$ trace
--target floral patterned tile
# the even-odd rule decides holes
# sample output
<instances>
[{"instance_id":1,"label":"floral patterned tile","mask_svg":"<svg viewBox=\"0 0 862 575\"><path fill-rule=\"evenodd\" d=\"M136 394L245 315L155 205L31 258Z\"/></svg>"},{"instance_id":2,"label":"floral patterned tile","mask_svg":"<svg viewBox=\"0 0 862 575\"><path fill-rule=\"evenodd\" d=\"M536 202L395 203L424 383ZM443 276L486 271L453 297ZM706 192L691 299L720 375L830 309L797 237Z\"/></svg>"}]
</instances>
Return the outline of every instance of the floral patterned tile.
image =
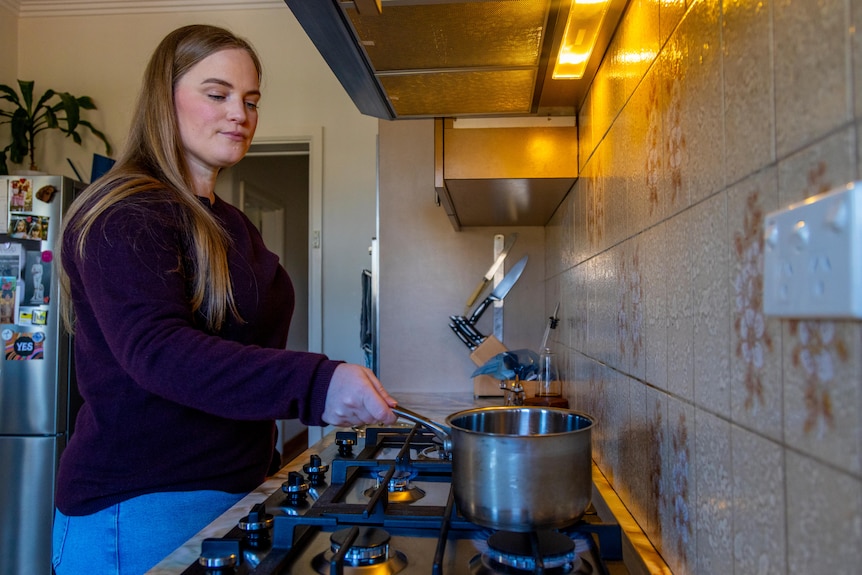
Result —
<instances>
[{"instance_id":1,"label":"floral patterned tile","mask_svg":"<svg viewBox=\"0 0 862 575\"><path fill-rule=\"evenodd\" d=\"M661 154L657 160L661 166L663 177L659 179L657 195L657 200L662 206L662 213L674 214L688 207L690 202L689 191L684 178L685 168L685 160L689 152L689 142L683 127L684 95L682 76L683 58L683 47L674 35L668 42L657 62L655 82L658 87L655 101L661 113L656 118L661 121Z\"/></svg>"},{"instance_id":2,"label":"floral patterned tile","mask_svg":"<svg viewBox=\"0 0 862 575\"><path fill-rule=\"evenodd\" d=\"M685 13L687 5L686 0L653 0L659 4L659 16L660 44L664 44L679 24Z\"/></svg>"},{"instance_id":3,"label":"floral patterned tile","mask_svg":"<svg viewBox=\"0 0 862 575\"><path fill-rule=\"evenodd\" d=\"M693 333L694 374L694 397L698 406L706 408L716 413L729 413L730 406L729 365L730 313L730 292L728 267L729 251L727 232L727 210L726 193L722 192L692 208L692 233L694 238L692 283L694 320Z\"/></svg>"},{"instance_id":4,"label":"floral patterned tile","mask_svg":"<svg viewBox=\"0 0 862 575\"><path fill-rule=\"evenodd\" d=\"M583 171L585 167L592 155L596 145L596 141L593 136L595 121L595 114L593 111L593 103L595 99L592 90L588 90L580 109L577 114L578 138L578 161L579 173Z\"/></svg>"},{"instance_id":5,"label":"floral patterned tile","mask_svg":"<svg viewBox=\"0 0 862 575\"><path fill-rule=\"evenodd\" d=\"M625 85L624 92L627 98L632 94L656 58L661 44L659 39L660 31L659 21L660 11L659 4L653 0L630 0L626 8L625 16L621 22L615 34L615 40L612 44L612 50L609 54L615 63L615 68L623 78Z\"/></svg>"},{"instance_id":6,"label":"floral patterned tile","mask_svg":"<svg viewBox=\"0 0 862 575\"><path fill-rule=\"evenodd\" d=\"M662 466L663 492L667 495L662 498L661 518L662 532L662 554L675 575L695 574L696 560L695 522L696 486L693 465L694 461L695 411L693 405L668 397L667 446Z\"/></svg>"},{"instance_id":7,"label":"floral patterned tile","mask_svg":"<svg viewBox=\"0 0 862 575\"><path fill-rule=\"evenodd\" d=\"M696 487L696 541L697 554L694 571L699 575L725 574L733 572L732 542L733 528L732 514L731 449L731 435L729 422L703 410L697 410L695 414L694 467Z\"/></svg>"},{"instance_id":8,"label":"floral patterned tile","mask_svg":"<svg viewBox=\"0 0 862 575\"><path fill-rule=\"evenodd\" d=\"M854 180L857 172L856 143L856 133L854 128L841 130L819 142L779 162L779 207L783 208L812 196L829 191Z\"/></svg>"},{"instance_id":9,"label":"floral patterned tile","mask_svg":"<svg viewBox=\"0 0 862 575\"><path fill-rule=\"evenodd\" d=\"M801 2L790 0L774 0L773 20L775 71L776 133L776 152L780 159L852 120L850 61L848 34L848 0L821 0L817 2Z\"/></svg>"},{"instance_id":10,"label":"floral patterned tile","mask_svg":"<svg viewBox=\"0 0 862 575\"><path fill-rule=\"evenodd\" d=\"M690 212L683 212L665 223L666 239L665 264L667 293L667 330L668 336L667 351L668 391L688 400L694 400L694 351L693 344L695 311L693 307L692 284L693 251L691 239L693 233L693 223Z\"/></svg>"},{"instance_id":11,"label":"floral patterned tile","mask_svg":"<svg viewBox=\"0 0 862 575\"><path fill-rule=\"evenodd\" d=\"M662 549L663 541L662 510L665 506L665 502L671 495L664 480L664 462L668 460L668 445L669 441L667 395L651 387L646 387L646 429L644 433L647 442L644 450L646 485L646 498L643 505L644 516L637 519L657 549Z\"/></svg>"},{"instance_id":12,"label":"floral patterned tile","mask_svg":"<svg viewBox=\"0 0 862 575\"><path fill-rule=\"evenodd\" d=\"M668 388L668 335L667 316L668 312L666 275L667 259L664 254L668 248L666 236L666 224L661 224L647 230L642 234L640 256L642 263L640 267L643 271L641 276L643 317L643 334L644 378L649 384L664 390Z\"/></svg>"},{"instance_id":13,"label":"floral patterned tile","mask_svg":"<svg viewBox=\"0 0 862 575\"><path fill-rule=\"evenodd\" d=\"M775 161L775 105L772 67L773 63L772 42L772 4L770 0L755 3L743 0L730 0L723 4L722 46L723 50L724 82L726 178L728 183L737 181Z\"/></svg>"},{"instance_id":14,"label":"floral patterned tile","mask_svg":"<svg viewBox=\"0 0 862 575\"><path fill-rule=\"evenodd\" d=\"M626 149L625 126L618 120L613 126L602 147L604 156L603 163L607 168L605 190L606 194L605 209L605 241L604 246L616 246L632 234L629 222L629 202L630 192L625 175L627 168L628 160L626 156Z\"/></svg>"},{"instance_id":15,"label":"floral patterned tile","mask_svg":"<svg viewBox=\"0 0 862 575\"><path fill-rule=\"evenodd\" d=\"M575 194L573 200L572 210L573 228L573 258L575 265L582 264L592 253L589 248L587 221L588 191L589 187L587 183L592 174L587 177L582 173L569 195ZM592 170L592 163L589 169Z\"/></svg>"},{"instance_id":16,"label":"floral patterned tile","mask_svg":"<svg viewBox=\"0 0 862 575\"><path fill-rule=\"evenodd\" d=\"M650 456L655 435L651 431L647 414L647 386L632 379L629 386L629 416L623 439L621 463L625 471L622 475L627 495L623 500L633 516L641 526L645 526L648 514L650 493L649 473L651 460Z\"/></svg>"},{"instance_id":17,"label":"floral patterned tile","mask_svg":"<svg viewBox=\"0 0 862 575\"><path fill-rule=\"evenodd\" d=\"M611 388L613 384L611 380L612 371L602 364L597 362L592 362L589 366L590 388L590 395L586 411L593 418L594 424L591 433L591 437L593 448L593 458L598 466L613 485L614 482L613 472L615 468L613 458L608 445L614 432L613 427L611 396Z\"/></svg>"},{"instance_id":18,"label":"floral patterned tile","mask_svg":"<svg viewBox=\"0 0 862 575\"><path fill-rule=\"evenodd\" d=\"M675 190L678 186L683 203L686 197L693 203L709 196L724 187L723 104L721 84L722 72L720 40L721 0L701 0L693 5L663 51L661 72L664 88L665 124L667 164Z\"/></svg>"},{"instance_id":19,"label":"floral patterned tile","mask_svg":"<svg viewBox=\"0 0 862 575\"><path fill-rule=\"evenodd\" d=\"M731 188L728 193L728 217L730 241L730 283L732 287L731 321L731 415L734 422L778 440L782 439L782 434L781 323L779 319L766 316L763 311L763 225L765 214L778 208L777 171L773 168L756 174Z\"/></svg>"},{"instance_id":20,"label":"floral patterned tile","mask_svg":"<svg viewBox=\"0 0 862 575\"><path fill-rule=\"evenodd\" d=\"M584 350L588 340L589 316L590 309L588 264L581 264L572 269L571 294L566 296L565 316L570 335L571 346L575 349Z\"/></svg>"},{"instance_id":21,"label":"floral patterned tile","mask_svg":"<svg viewBox=\"0 0 862 575\"><path fill-rule=\"evenodd\" d=\"M577 307L577 300L575 296L575 268L570 268L560 274L560 306L556 331L558 332L557 337L561 344L566 349L571 349L573 346L573 328L576 323L574 319L575 310Z\"/></svg>"},{"instance_id":22,"label":"floral patterned tile","mask_svg":"<svg viewBox=\"0 0 862 575\"><path fill-rule=\"evenodd\" d=\"M787 571L785 563L787 550L785 532L785 479L782 447L776 443L749 431L734 425L731 432L733 472L732 482L733 494L732 506L733 522L733 561L735 568L726 572L747 573L757 573L761 575L781 575L785 573L806 571Z\"/></svg>"},{"instance_id":23,"label":"floral patterned tile","mask_svg":"<svg viewBox=\"0 0 862 575\"><path fill-rule=\"evenodd\" d=\"M630 388L633 380L616 370L608 369L606 373L607 389L607 405L604 412L606 416L604 420L605 429L603 446L605 452L603 457L607 468L612 471L609 477L623 500L630 500L631 484L628 468L625 464L630 426Z\"/></svg>"},{"instance_id":24,"label":"floral patterned tile","mask_svg":"<svg viewBox=\"0 0 862 575\"><path fill-rule=\"evenodd\" d=\"M559 273L564 269L564 263L567 259L564 254L566 247L566 243L563 237L564 233L571 232L571 226L566 230L563 229L563 214L566 210L566 205L570 205L570 200L566 197L544 228L544 265L547 275L551 277Z\"/></svg>"},{"instance_id":25,"label":"floral patterned tile","mask_svg":"<svg viewBox=\"0 0 862 575\"><path fill-rule=\"evenodd\" d=\"M591 339L591 345L595 347L596 357L601 361L614 368L620 368L622 361L617 334L619 302L618 285L620 249L616 248L602 253L592 260L595 264L595 274L594 279L595 313L590 315Z\"/></svg>"},{"instance_id":26,"label":"floral patterned tile","mask_svg":"<svg viewBox=\"0 0 862 575\"><path fill-rule=\"evenodd\" d=\"M566 396L569 402L570 408L592 416L591 389L591 370L593 362L577 351L570 350L567 355L567 372L568 374Z\"/></svg>"},{"instance_id":27,"label":"floral patterned tile","mask_svg":"<svg viewBox=\"0 0 862 575\"><path fill-rule=\"evenodd\" d=\"M645 378L644 334L643 275L642 258L643 250L640 236L636 236L622 245L620 250L618 282L620 299L618 311L618 331L617 335L622 359L622 366L627 373L641 380Z\"/></svg>"},{"instance_id":28,"label":"floral patterned tile","mask_svg":"<svg viewBox=\"0 0 862 575\"><path fill-rule=\"evenodd\" d=\"M862 347L862 324L856 321L788 320L783 323L784 436L787 445L851 473L862 474L862 410L862 357L859 352Z\"/></svg>"},{"instance_id":29,"label":"floral patterned tile","mask_svg":"<svg viewBox=\"0 0 862 575\"><path fill-rule=\"evenodd\" d=\"M669 213L667 200L669 187L665 179L662 161L663 138L659 90L656 81L656 67L648 73L633 94L632 98L620 117L625 127L621 136L624 146L621 153L625 161L624 171L627 191L627 200L625 204L627 209L629 230L633 235L664 219Z\"/></svg>"},{"instance_id":30,"label":"floral patterned tile","mask_svg":"<svg viewBox=\"0 0 862 575\"><path fill-rule=\"evenodd\" d=\"M799 573L827 573L831 575L854 575L859 573L862 532L860 521L862 514L862 480L858 477L853 477L787 449L786 458L788 549L788 572Z\"/></svg>"},{"instance_id":31,"label":"floral patterned tile","mask_svg":"<svg viewBox=\"0 0 862 575\"><path fill-rule=\"evenodd\" d=\"M604 139L619 111L623 108L625 101L625 84L612 66L603 64L599 67L590 89L592 97L591 104L592 126L592 146L596 149Z\"/></svg>"},{"instance_id":32,"label":"floral patterned tile","mask_svg":"<svg viewBox=\"0 0 862 575\"><path fill-rule=\"evenodd\" d=\"M585 257L591 257L605 248L607 244L606 219L606 206L607 196L606 189L608 185L606 175L606 167L604 163L604 150L607 143L602 143L597 149L584 170L586 177L584 188L585 199L583 218L586 234Z\"/></svg>"}]
</instances>

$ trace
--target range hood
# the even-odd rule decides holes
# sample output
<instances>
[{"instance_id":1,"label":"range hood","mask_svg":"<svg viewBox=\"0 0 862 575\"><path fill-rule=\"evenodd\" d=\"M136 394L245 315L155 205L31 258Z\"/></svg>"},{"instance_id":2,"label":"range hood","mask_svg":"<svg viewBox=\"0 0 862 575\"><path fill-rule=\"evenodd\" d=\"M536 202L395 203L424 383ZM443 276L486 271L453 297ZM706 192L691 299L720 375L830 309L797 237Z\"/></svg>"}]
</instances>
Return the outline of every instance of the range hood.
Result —
<instances>
[{"instance_id":1,"label":"range hood","mask_svg":"<svg viewBox=\"0 0 862 575\"><path fill-rule=\"evenodd\" d=\"M487 116L575 116L619 20L627 0L610 0L596 22L595 44L580 79L552 79L573 0L284 0L362 114L384 119ZM577 21L570 27L581 36L593 34L583 21Z\"/></svg>"},{"instance_id":2,"label":"range hood","mask_svg":"<svg viewBox=\"0 0 862 575\"><path fill-rule=\"evenodd\" d=\"M523 122L508 118L490 119L435 119L435 187L440 203L455 230L460 231L462 227L501 226L545 226L577 179L577 156L578 152L577 129L573 117L524 118Z\"/></svg>"}]
</instances>

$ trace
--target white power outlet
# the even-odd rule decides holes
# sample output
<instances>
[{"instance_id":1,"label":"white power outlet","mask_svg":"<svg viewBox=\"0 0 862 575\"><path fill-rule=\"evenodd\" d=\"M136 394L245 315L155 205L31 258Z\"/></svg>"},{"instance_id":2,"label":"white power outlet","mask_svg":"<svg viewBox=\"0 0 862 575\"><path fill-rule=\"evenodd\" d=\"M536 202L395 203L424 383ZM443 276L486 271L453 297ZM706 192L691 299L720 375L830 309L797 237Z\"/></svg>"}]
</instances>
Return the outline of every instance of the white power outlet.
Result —
<instances>
[{"instance_id":1,"label":"white power outlet","mask_svg":"<svg viewBox=\"0 0 862 575\"><path fill-rule=\"evenodd\" d=\"M854 182L766 215L764 230L764 313L775 316L798 318L862 318L862 181Z\"/></svg>"}]
</instances>

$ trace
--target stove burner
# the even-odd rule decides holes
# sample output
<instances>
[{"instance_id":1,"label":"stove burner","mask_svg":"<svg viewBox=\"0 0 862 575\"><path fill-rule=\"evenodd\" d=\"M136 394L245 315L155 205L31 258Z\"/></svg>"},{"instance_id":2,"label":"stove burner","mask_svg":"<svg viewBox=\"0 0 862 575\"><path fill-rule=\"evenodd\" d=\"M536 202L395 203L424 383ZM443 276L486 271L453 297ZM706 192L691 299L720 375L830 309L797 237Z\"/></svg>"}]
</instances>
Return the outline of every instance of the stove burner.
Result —
<instances>
[{"instance_id":1,"label":"stove burner","mask_svg":"<svg viewBox=\"0 0 862 575\"><path fill-rule=\"evenodd\" d=\"M500 531L493 534L488 540L488 550L472 559L470 563L472 575L492 575L500 573L511 574L541 572L551 575L559 575L571 573L576 570L580 570L582 563L576 552L576 543L567 535L553 531L541 531L533 533L520 533ZM541 559L541 565L536 559Z\"/></svg>"},{"instance_id":2,"label":"stove burner","mask_svg":"<svg viewBox=\"0 0 862 575\"><path fill-rule=\"evenodd\" d=\"M451 459L451 453L445 451L442 445L432 445L422 450L419 454L419 460L429 460L438 461Z\"/></svg>"},{"instance_id":3,"label":"stove burner","mask_svg":"<svg viewBox=\"0 0 862 575\"><path fill-rule=\"evenodd\" d=\"M359 527L342 529L333 533L330 537L331 549L315 556L312 563L316 571L322 575L328 575L333 572L332 567L343 546L348 545L343 554L344 575L393 575L403 570L407 565L407 560L405 555L399 551L390 552L389 544L390 536L388 532L382 529L371 527ZM356 537L350 544L354 528L357 532Z\"/></svg>"},{"instance_id":4,"label":"stove burner","mask_svg":"<svg viewBox=\"0 0 862 575\"><path fill-rule=\"evenodd\" d=\"M408 471L395 471L388 484L388 501L395 503L411 503L420 500L425 496L425 492L421 489L412 485L411 480L416 474ZM379 489L385 478L388 470L380 470L377 475L376 486L365 490L364 495L370 497Z\"/></svg>"}]
</instances>

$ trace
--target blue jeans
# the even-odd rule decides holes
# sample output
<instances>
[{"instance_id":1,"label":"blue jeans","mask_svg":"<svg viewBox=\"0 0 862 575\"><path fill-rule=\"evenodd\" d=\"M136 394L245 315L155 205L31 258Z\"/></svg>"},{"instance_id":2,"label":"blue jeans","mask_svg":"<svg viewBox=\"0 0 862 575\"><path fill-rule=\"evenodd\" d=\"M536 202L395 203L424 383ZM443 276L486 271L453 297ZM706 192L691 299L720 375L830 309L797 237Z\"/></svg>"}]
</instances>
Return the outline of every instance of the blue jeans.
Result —
<instances>
[{"instance_id":1,"label":"blue jeans","mask_svg":"<svg viewBox=\"0 0 862 575\"><path fill-rule=\"evenodd\" d=\"M119 503L87 516L66 516L56 509L53 530L53 549L52 560L56 575L141 575L152 567L241 499L245 494L233 494L217 491L195 491L147 494Z\"/></svg>"}]
</instances>

